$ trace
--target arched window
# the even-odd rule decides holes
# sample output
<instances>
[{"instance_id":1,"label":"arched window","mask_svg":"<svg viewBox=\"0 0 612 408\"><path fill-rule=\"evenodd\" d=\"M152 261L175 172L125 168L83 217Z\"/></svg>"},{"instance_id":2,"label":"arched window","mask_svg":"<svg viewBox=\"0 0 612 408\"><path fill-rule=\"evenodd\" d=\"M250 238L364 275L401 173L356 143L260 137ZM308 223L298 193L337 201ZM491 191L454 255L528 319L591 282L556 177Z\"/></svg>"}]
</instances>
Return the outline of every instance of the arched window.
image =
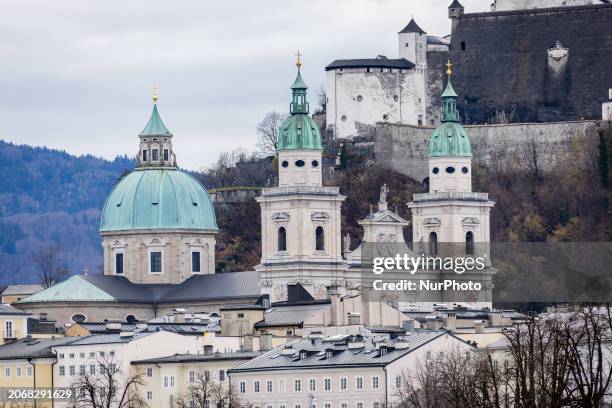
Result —
<instances>
[{"instance_id":1,"label":"arched window","mask_svg":"<svg viewBox=\"0 0 612 408\"><path fill-rule=\"evenodd\" d=\"M286 231L285 227L280 227L278 230L278 251L286 251L287 246L286 235Z\"/></svg>"},{"instance_id":2,"label":"arched window","mask_svg":"<svg viewBox=\"0 0 612 408\"><path fill-rule=\"evenodd\" d=\"M466 249L466 255L474 255L474 236L472 231L468 231L466 234L466 246L465 251Z\"/></svg>"},{"instance_id":3,"label":"arched window","mask_svg":"<svg viewBox=\"0 0 612 408\"><path fill-rule=\"evenodd\" d=\"M434 256L437 255L438 251L438 247L437 236L436 232L431 232L429 235L429 254Z\"/></svg>"},{"instance_id":4,"label":"arched window","mask_svg":"<svg viewBox=\"0 0 612 408\"><path fill-rule=\"evenodd\" d=\"M74 323L82 323L86 321L87 319L87 317L83 314L76 314L72 316L71 319Z\"/></svg>"},{"instance_id":5,"label":"arched window","mask_svg":"<svg viewBox=\"0 0 612 408\"><path fill-rule=\"evenodd\" d=\"M460 44L461 50L464 51L466 50L466 44L463 40Z\"/></svg>"},{"instance_id":6,"label":"arched window","mask_svg":"<svg viewBox=\"0 0 612 408\"><path fill-rule=\"evenodd\" d=\"M317 251L321 251L325 250L325 240L324 231L323 227L319 226L318 226L315 231L316 249Z\"/></svg>"},{"instance_id":7,"label":"arched window","mask_svg":"<svg viewBox=\"0 0 612 408\"><path fill-rule=\"evenodd\" d=\"M132 324L136 322L137 320L137 319L134 315L130 314L128 314L125 318L126 322Z\"/></svg>"}]
</instances>

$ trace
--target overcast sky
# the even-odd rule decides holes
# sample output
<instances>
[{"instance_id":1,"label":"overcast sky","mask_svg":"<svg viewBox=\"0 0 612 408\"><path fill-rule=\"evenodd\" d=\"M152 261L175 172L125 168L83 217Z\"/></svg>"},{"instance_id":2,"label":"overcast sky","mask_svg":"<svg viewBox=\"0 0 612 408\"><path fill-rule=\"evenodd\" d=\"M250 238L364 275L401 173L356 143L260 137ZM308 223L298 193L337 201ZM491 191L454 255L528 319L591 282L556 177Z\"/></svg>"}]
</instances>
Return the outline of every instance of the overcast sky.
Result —
<instances>
[{"instance_id":1,"label":"overcast sky","mask_svg":"<svg viewBox=\"0 0 612 408\"><path fill-rule=\"evenodd\" d=\"M151 88L154 82L159 88L158 110L173 135L178 164L189 169L200 169L211 165L220 152L236 148L255 149L255 125L270 110L287 111L290 97L289 87L295 76L294 53L299 48L303 54L303 76L310 89L310 100L313 107L324 80L324 66L336 59L374 57L379 54L397 58L396 34L413 17L430 35L446 35L451 31L446 9L452 0L326 0L162 1L4 0L0 9L0 138L17 143L53 147L75 154L92 154L108 158L123 154L134 155L137 149L137 135L145 125L152 109ZM487 10L492 0L463 0L467 13Z\"/></svg>"}]
</instances>

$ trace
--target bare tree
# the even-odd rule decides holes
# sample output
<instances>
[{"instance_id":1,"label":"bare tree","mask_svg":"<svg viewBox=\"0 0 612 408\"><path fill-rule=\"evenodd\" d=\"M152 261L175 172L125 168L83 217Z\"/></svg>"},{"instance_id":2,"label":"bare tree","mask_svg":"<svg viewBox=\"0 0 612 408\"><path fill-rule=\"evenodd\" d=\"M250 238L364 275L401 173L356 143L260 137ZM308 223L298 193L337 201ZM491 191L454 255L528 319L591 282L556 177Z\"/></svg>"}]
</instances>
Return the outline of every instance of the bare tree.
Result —
<instances>
[{"instance_id":1,"label":"bare tree","mask_svg":"<svg viewBox=\"0 0 612 408\"><path fill-rule=\"evenodd\" d=\"M58 245L53 243L41 247L36 250L30 255L30 259L36 268L42 286L47 288L58 282L60 280L68 275L67 269L60 262L62 252L62 248Z\"/></svg>"},{"instance_id":2,"label":"bare tree","mask_svg":"<svg viewBox=\"0 0 612 408\"><path fill-rule=\"evenodd\" d=\"M259 137L258 147L265 154L273 154L277 151L279 136L279 132L283 122L287 118L287 114L274 111L268 112L257 126L256 131Z\"/></svg>"},{"instance_id":3,"label":"bare tree","mask_svg":"<svg viewBox=\"0 0 612 408\"><path fill-rule=\"evenodd\" d=\"M188 392L177 399L177 408L236 408L244 406L240 402L237 394L234 389L214 381L210 377L207 373L199 372L195 382L189 387Z\"/></svg>"},{"instance_id":4,"label":"bare tree","mask_svg":"<svg viewBox=\"0 0 612 408\"><path fill-rule=\"evenodd\" d=\"M98 361L96 374L86 372L79 376L72 386L76 394L76 398L69 408L147 408L148 406L146 402L139 392L138 387L144 385L142 373L130 376L124 376L117 363L110 359L102 359Z\"/></svg>"}]
</instances>

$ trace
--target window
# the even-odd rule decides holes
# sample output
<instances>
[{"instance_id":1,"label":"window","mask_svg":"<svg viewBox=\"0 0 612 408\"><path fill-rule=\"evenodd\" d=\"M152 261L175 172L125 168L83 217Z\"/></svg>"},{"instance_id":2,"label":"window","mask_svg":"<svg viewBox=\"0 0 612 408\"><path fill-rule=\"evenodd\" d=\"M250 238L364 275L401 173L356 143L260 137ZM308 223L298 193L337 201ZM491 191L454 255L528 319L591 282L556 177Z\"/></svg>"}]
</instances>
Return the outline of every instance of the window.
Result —
<instances>
[{"instance_id":1,"label":"window","mask_svg":"<svg viewBox=\"0 0 612 408\"><path fill-rule=\"evenodd\" d=\"M387 121L388 119L388 115L386 114L384 114L382 118L383 118L384 121Z\"/></svg>"},{"instance_id":2,"label":"window","mask_svg":"<svg viewBox=\"0 0 612 408\"><path fill-rule=\"evenodd\" d=\"M316 380L314 379L310 379L309 382L309 391L313 392L316 391Z\"/></svg>"},{"instance_id":3,"label":"window","mask_svg":"<svg viewBox=\"0 0 612 408\"><path fill-rule=\"evenodd\" d=\"M99 353L100 357L104 357L105 356L105 352L104 351L100 351Z\"/></svg>"},{"instance_id":4,"label":"window","mask_svg":"<svg viewBox=\"0 0 612 408\"><path fill-rule=\"evenodd\" d=\"M22 368L20 367L16 367L15 372L16 377L20 378L21 376L22 378Z\"/></svg>"},{"instance_id":5,"label":"window","mask_svg":"<svg viewBox=\"0 0 612 408\"><path fill-rule=\"evenodd\" d=\"M90 367L89 372L91 375L95 375L96 371L96 365L94 364L90 364L89 369Z\"/></svg>"},{"instance_id":6,"label":"window","mask_svg":"<svg viewBox=\"0 0 612 408\"><path fill-rule=\"evenodd\" d=\"M149 367L148 367L146 372L146 376L150 378L151 377L153 377L153 368Z\"/></svg>"},{"instance_id":7,"label":"window","mask_svg":"<svg viewBox=\"0 0 612 408\"><path fill-rule=\"evenodd\" d=\"M254 385L254 391L255 393L259 393L260 391L260 382L258 381L254 381L253 387Z\"/></svg>"},{"instance_id":8,"label":"window","mask_svg":"<svg viewBox=\"0 0 612 408\"><path fill-rule=\"evenodd\" d=\"M434 174L438 174L439 173L439 169L438 167L434 167L432 170L433 175Z\"/></svg>"},{"instance_id":9,"label":"window","mask_svg":"<svg viewBox=\"0 0 612 408\"><path fill-rule=\"evenodd\" d=\"M218 378L220 382L226 381L225 380L225 371L223 370L219 370L218 373Z\"/></svg>"},{"instance_id":10,"label":"window","mask_svg":"<svg viewBox=\"0 0 612 408\"><path fill-rule=\"evenodd\" d=\"M286 231L285 227L280 227L278 230L278 251L286 251L287 246L286 235Z\"/></svg>"},{"instance_id":11,"label":"window","mask_svg":"<svg viewBox=\"0 0 612 408\"><path fill-rule=\"evenodd\" d=\"M27 371L26 375L29 377L32 377L33 373L33 368L30 366L27 367Z\"/></svg>"},{"instance_id":12,"label":"window","mask_svg":"<svg viewBox=\"0 0 612 408\"><path fill-rule=\"evenodd\" d=\"M161 273L162 271L162 253L157 251L154 251L150 253L150 272L153 273Z\"/></svg>"},{"instance_id":13,"label":"window","mask_svg":"<svg viewBox=\"0 0 612 408\"><path fill-rule=\"evenodd\" d=\"M153 398L153 396L152 391L147 391L147 400L152 400Z\"/></svg>"},{"instance_id":14,"label":"window","mask_svg":"<svg viewBox=\"0 0 612 408\"><path fill-rule=\"evenodd\" d=\"M204 379L206 382L210 381L210 372L209 370L205 370L204 373Z\"/></svg>"},{"instance_id":15,"label":"window","mask_svg":"<svg viewBox=\"0 0 612 408\"><path fill-rule=\"evenodd\" d=\"M296 392L300 392L301 390L301 380L299 379L295 379L294 382L294 391Z\"/></svg>"},{"instance_id":16,"label":"window","mask_svg":"<svg viewBox=\"0 0 612 408\"><path fill-rule=\"evenodd\" d=\"M86 373L86 367L83 363L82 365L79 365L79 375L85 375Z\"/></svg>"},{"instance_id":17,"label":"window","mask_svg":"<svg viewBox=\"0 0 612 408\"><path fill-rule=\"evenodd\" d=\"M79 353L79 358L83 359L84 357L85 359L85 354L86 353L83 352Z\"/></svg>"},{"instance_id":18,"label":"window","mask_svg":"<svg viewBox=\"0 0 612 408\"><path fill-rule=\"evenodd\" d=\"M65 366L59 366L59 375L61 376L65 376Z\"/></svg>"},{"instance_id":19,"label":"window","mask_svg":"<svg viewBox=\"0 0 612 408\"><path fill-rule=\"evenodd\" d=\"M268 393L271 393L273 390L273 382L271 381L267 381L267 384L266 389Z\"/></svg>"},{"instance_id":20,"label":"window","mask_svg":"<svg viewBox=\"0 0 612 408\"><path fill-rule=\"evenodd\" d=\"M142 153L142 158L143 162L146 162L147 160L147 150L143 150Z\"/></svg>"},{"instance_id":21,"label":"window","mask_svg":"<svg viewBox=\"0 0 612 408\"><path fill-rule=\"evenodd\" d=\"M189 383L194 383L195 381L195 372L193 371L189 371L188 375L188 379Z\"/></svg>"},{"instance_id":22,"label":"window","mask_svg":"<svg viewBox=\"0 0 612 408\"><path fill-rule=\"evenodd\" d=\"M286 160L282 162L282 166L283 168L287 168L289 164L288 161L287 162Z\"/></svg>"},{"instance_id":23,"label":"window","mask_svg":"<svg viewBox=\"0 0 612 408\"><path fill-rule=\"evenodd\" d=\"M246 392L246 383L243 381L242 380L239 384L239 390L241 394L245 394Z\"/></svg>"},{"instance_id":24,"label":"window","mask_svg":"<svg viewBox=\"0 0 612 408\"><path fill-rule=\"evenodd\" d=\"M90 352L89 355L90 358L94 358L95 356L95 352Z\"/></svg>"},{"instance_id":25,"label":"window","mask_svg":"<svg viewBox=\"0 0 612 408\"><path fill-rule=\"evenodd\" d=\"M426 353L426 357L427 359L431 359L431 351L427 351Z\"/></svg>"},{"instance_id":26,"label":"window","mask_svg":"<svg viewBox=\"0 0 612 408\"><path fill-rule=\"evenodd\" d=\"M193 273L197 273L201 272L200 253L199 251L195 251L191 253L192 257L191 261L192 265L192 271Z\"/></svg>"},{"instance_id":27,"label":"window","mask_svg":"<svg viewBox=\"0 0 612 408\"><path fill-rule=\"evenodd\" d=\"M319 226L318 226L315 231L316 250L319 251L324 251L325 249L325 236L323 227Z\"/></svg>"},{"instance_id":28,"label":"window","mask_svg":"<svg viewBox=\"0 0 612 408\"><path fill-rule=\"evenodd\" d=\"M306 163L302 160L297 160L295 163L296 166L299 167L303 167L305 164Z\"/></svg>"},{"instance_id":29,"label":"window","mask_svg":"<svg viewBox=\"0 0 612 408\"><path fill-rule=\"evenodd\" d=\"M467 167L462 167L462 170L461 170L463 174L467 174L469 170L468 169Z\"/></svg>"},{"instance_id":30,"label":"window","mask_svg":"<svg viewBox=\"0 0 612 408\"><path fill-rule=\"evenodd\" d=\"M175 385L175 377L173 376L165 376L164 379L164 388L173 388Z\"/></svg>"},{"instance_id":31,"label":"window","mask_svg":"<svg viewBox=\"0 0 612 408\"><path fill-rule=\"evenodd\" d=\"M422 126L423 124L423 117L422 115L418 115L418 126Z\"/></svg>"},{"instance_id":32,"label":"window","mask_svg":"<svg viewBox=\"0 0 612 408\"><path fill-rule=\"evenodd\" d=\"M343 408L348 408L348 403L344 402L340 404L340 407Z\"/></svg>"},{"instance_id":33,"label":"window","mask_svg":"<svg viewBox=\"0 0 612 408\"><path fill-rule=\"evenodd\" d=\"M455 168L451 166L447 166L449 167L446 167L445 171L449 174L451 174L455 172Z\"/></svg>"},{"instance_id":34,"label":"window","mask_svg":"<svg viewBox=\"0 0 612 408\"><path fill-rule=\"evenodd\" d=\"M360 391L363 390L363 378L361 377L357 377L356 380L356 390Z\"/></svg>"},{"instance_id":35,"label":"window","mask_svg":"<svg viewBox=\"0 0 612 408\"><path fill-rule=\"evenodd\" d=\"M464 51L466 50L466 44L463 40L460 44L461 50Z\"/></svg>"},{"instance_id":36,"label":"window","mask_svg":"<svg viewBox=\"0 0 612 408\"><path fill-rule=\"evenodd\" d=\"M115 256L115 274L120 275L124 273L124 254L122 253L116 253Z\"/></svg>"},{"instance_id":37,"label":"window","mask_svg":"<svg viewBox=\"0 0 612 408\"><path fill-rule=\"evenodd\" d=\"M74 353L69 353L69 358L74 359L75 355Z\"/></svg>"},{"instance_id":38,"label":"window","mask_svg":"<svg viewBox=\"0 0 612 408\"><path fill-rule=\"evenodd\" d=\"M65 357L64 353L59 353L58 357L61 359L64 359Z\"/></svg>"},{"instance_id":39,"label":"window","mask_svg":"<svg viewBox=\"0 0 612 408\"><path fill-rule=\"evenodd\" d=\"M245 317L244 313L237 313L237 317L239 318L243 318Z\"/></svg>"},{"instance_id":40,"label":"window","mask_svg":"<svg viewBox=\"0 0 612 408\"><path fill-rule=\"evenodd\" d=\"M362 102L363 101L363 97L362 95L358 95L356 98L356 99L358 102Z\"/></svg>"},{"instance_id":41,"label":"window","mask_svg":"<svg viewBox=\"0 0 612 408\"><path fill-rule=\"evenodd\" d=\"M11 321L6 321L5 324L5 338L12 338L13 336L13 322Z\"/></svg>"},{"instance_id":42,"label":"window","mask_svg":"<svg viewBox=\"0 0 612 408\"><path fill-rule=\"evenodd\" d=\"M402 381L401 376L397 375L399 376L396 376L395 381L395 385L397 388L401 387L401 383Z\"/></svg>"},{"instance_id":43,"label":"window","mask_svg":"<svg viewBox=\"0 0 612 408\"><path fill-rule=\"evenodd\" d=\"M346 121L347 120L347 116L346 115L342 115L341 118L342 121Z\"/></svg>"},{"instance_id":44,"label":"window","mask_svg":"<svg viewBox=\"0 0 612 408\"><path fill-rule=\"evenodd\" d=\"M168 161L169 157L169 153L168 149L164 149L163 152L163 159L164 161Z\"/></svg>"},{"instance_id":45,"label":"window","mask_svg":"<svg viewBox=\"0 0 612 408\"><path fill-rule=\"evenodd\" d=\"M319 166L319 162L316 160L312 160L311 164L313 168L315 168Z\"/></svg>"},{"instance_id":46,"label":"window","mask_svg":"<svg viewBox=\"0 0 612 408\"><path fill-rule=\"evenodd\" d=\"M356 408L363 408L363 402L357 402L356 404Z\"/></svg>"},{"instance_id":47,"label":"window","mask_svg":"<svg viewBox=\"0 0 612 408\"><path fill-rule=\"evenodd\" d=\"M431 232L429 235L429 254L434 256L437 255L438 251L437 236L436 232Z\"/></svg>"},{"instance_id":48,"label":"window","mask_svg":"<svg viewBox=\"0 0 612 408\"><path fill-rule=\"evenodd\" d=\"M375 376L376 377L372 377L372 389L374 390L378 390L379 388L379 377Z\"/></svg>"},{"instance_id":49,"label":"window","mask_svg":"<svg viewBox=\"0 0 612 408\"><path fill-rule=\"evenodd\" d=\"M286 392L286 383L284 379L280 379L279 382L279 392Z\"/></svg>"},{"instance_id":50,"label":"window","mask_svg":"<svg viewBox=\"0 0 612 408\"><path fill-rule=\"evenodd\" d=\"M331 391L331 378L325 378L324 381L324 390L327 391Z\"/></svg>"},{"instance_id":51,"label":"window","mask_svg":"<svg viewBox=\"0 0 612 408\"><path fill-rule=\"evenodd\" d=\"M474 235L472 231L468 231L466 234L466 255L474 255Z\"/></svg>"},{"instance_id":52,"label":"window","mask_svg":"<svg viewBox=\"0 0 612 408\"><path fill-rule=\"evenodd\" d=\"M152 161L158 161L159 159L159 153L158 149L152 149Z\"/></svg>"},{"instance_id":53,"label":"window","mask_svg":"<svg viewBox=\"0 0 612 408\"><path fill-rule=\"evenodd\" d=\"M346 377L342 377L341 379L340 377L340 389L342 390L346 390L347 388L347 379Z\"/></svg>"}]
</instances>

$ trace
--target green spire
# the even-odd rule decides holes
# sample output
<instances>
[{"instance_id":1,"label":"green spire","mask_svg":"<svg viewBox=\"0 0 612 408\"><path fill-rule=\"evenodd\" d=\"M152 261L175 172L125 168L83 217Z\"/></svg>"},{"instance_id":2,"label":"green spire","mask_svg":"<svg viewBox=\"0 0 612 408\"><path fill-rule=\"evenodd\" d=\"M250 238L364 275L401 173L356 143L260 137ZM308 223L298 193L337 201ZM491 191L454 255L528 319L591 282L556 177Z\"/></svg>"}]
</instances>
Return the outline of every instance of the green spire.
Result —
<instances>
[{"instance_id":1,"label":"green spire","mask_svg":"<svg viewBox=\"0 0 612 408\"><path fill-rule=\"evenodd\" d=\"M441 96L442 100L442 122L459 122L459 113L456 105L457 99L457 95L452 86L451 82L450 75L445 89Z\"/></svg>"},{"instance_id":2,"label":"green spire","mask_svg":"<svg viewBox=\"0 0 612 408\"><path fill-rule=\"evenodd\" d=\"M167 129L159 115L156 103L154 106L150 119L145 127L139 135L140 136L172 136L171 132Z\"/></svg>"},{"instance_id":3,"label":"green spire","mask_svg":"<svg viewBox=\"0 0 612 408\"><path fill-rule=\"evenodd\" d=\"M290 111L291 115L285 120L280 128L278 146L277 150L322 150L322 140L319 128L308 114L309 110L309 105L307 101L307 86L303 80L300 73L301 62L299 58L301 55L298 50L297 54L298 58L296 64L298 70L296 78L290 88L292 92L292 101L290 105Z\"/></svg>"}]
</instances>

